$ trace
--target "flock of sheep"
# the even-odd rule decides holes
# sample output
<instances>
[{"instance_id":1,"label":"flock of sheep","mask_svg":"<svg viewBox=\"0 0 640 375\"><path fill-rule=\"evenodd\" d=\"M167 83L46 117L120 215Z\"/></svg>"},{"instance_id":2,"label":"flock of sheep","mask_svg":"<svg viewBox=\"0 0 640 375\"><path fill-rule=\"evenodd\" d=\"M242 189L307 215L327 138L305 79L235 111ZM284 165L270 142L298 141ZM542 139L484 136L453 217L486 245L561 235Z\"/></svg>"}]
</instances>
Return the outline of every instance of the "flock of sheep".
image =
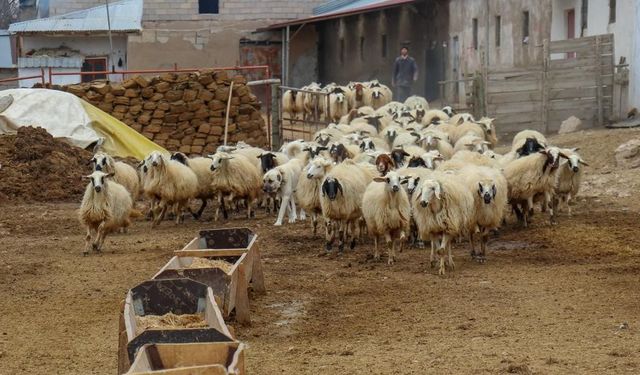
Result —
<instances>
[{"instance_id":1,"label":"flock of sheep","mask_svg":"<svg viewBox=\"0 0 640 375\"><path fill-rule=\"evenodd\" d=\"M527 226L536 205L549 212L551 222L555 223L559 202L569 203L578 191L585 163L575 149L563 149L553 146L537 131L525 130L515 135L510 152L501 155L492 150L498 142L492 118L475 119L469 114L457 114L449 107L431 110L425 99L414 96L401 103L391 101L376 108L369 106L357 94L353 100L350 92L348 110L334 123L315 133L312 141L296 140L283 145L279 152L266 151L240 142L234 146L220 146L214 155L189 158L180 152L170 156L154 152L140 162L137 170L100 152L92 160L95 170L91 175L80 210L80 219L87 229L85 255L91 249L99 251L108 232L128 227L131 216L140 215L133 207L139 195L148 201L154 226L160 224L168 212L174 213L178 224L189 211L196 218L200 218L209 200L215 202L215 221L221 212L227 218L228 210L246 208L247 218L254 217L257 207L278 209L275 225L282 225L286 214L290 223L311 216L313 235L323 225L325 233L325 249L330 252L337 239L339 252L368 237L374 240L374 259L380 260L379 241L383 239L389 248L388 264L395 262L395 253L408 244L418 245L427 240L431 243L431 263L443 275L446 267L455 268L450 247L456 239L468 239L472 258L484 263L488 239L491 233L506 222L507 214L514 213L520 223ZM198 212L192 212L189 203L194 200L202 200ZM354 87L371 88L369 83L357 83ZM291 100L288 91L282 100Z\"/></svg>"}]
</instances>

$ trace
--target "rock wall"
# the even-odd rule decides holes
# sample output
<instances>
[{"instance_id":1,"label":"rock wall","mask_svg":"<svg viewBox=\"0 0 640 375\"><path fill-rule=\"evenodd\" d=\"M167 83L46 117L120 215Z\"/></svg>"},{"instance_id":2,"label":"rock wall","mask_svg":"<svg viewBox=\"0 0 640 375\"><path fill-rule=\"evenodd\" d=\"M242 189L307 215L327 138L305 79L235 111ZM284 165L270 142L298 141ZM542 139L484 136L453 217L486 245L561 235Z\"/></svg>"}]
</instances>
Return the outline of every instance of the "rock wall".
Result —
<instances>
[{"instance_id":1,"label":"rock wall","mask_svg":"<svg viewBox=\"0 0 640 375\"><path fill-rule=\"evenodd\" d=\"M100 81L59 87L63 90L82 98L125 123L148 138L171 151L180 151L190 155L200 155L214 152L217 146L223 143L225 118L230 86L233 80L233 85L228 132L228 143L234 143L241 140L249 144L262 147L267 145L266 128L260 112L260 104L247 85L244 77L239 75L231 77L224 71L214 71L210 70L193 73L165 73L153 78L138 76L126 80L120 83L111 83Z\"/></svg>"}]
</instances>

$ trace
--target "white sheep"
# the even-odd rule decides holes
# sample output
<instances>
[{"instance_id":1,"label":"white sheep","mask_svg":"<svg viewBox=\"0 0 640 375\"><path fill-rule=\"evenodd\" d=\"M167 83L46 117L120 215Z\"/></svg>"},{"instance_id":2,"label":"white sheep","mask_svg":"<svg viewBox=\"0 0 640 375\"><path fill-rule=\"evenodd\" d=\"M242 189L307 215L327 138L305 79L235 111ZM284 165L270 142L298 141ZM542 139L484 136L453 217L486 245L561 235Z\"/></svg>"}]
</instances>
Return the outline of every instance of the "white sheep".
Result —
<instances>
[{"instance_id":1,"label":"white sheep","mask_svg":"<svg viewBox=\"0 0 640 375\"><path fill-rule=\"evenodd\" d=\"M415 95L412 95L405 100L404 105L408 107L413 110L414 110L419 107L425 110L429 110L429 105L426 99L423 97Z\"/></svg>"},{"instance_id":2,"label":"white sheep","mask_svg":"<svg viewBox=\"0 0 640 375\"><path fill-rule=\"evenodd\" d=\"M125 187L130 194L133 202L136 202L140 192L140 180L135 168L121 161L116 162L110 155L101 152L97 152L90 161L94 166L94 171L101 171L108 174L114 173L113 181L120 184Z\"/></svg>"},{"instance_id":3,"label":"white sheep","mask_svg":"<svg viewBox=\"0 0 640 375\"><path fill-rule=\"evenodd\" d=\"M409 222L411 213L411 209L407 193L400 186L402 182L399 175L393 171L389 171L386 176L374 178L373 182L369 184L364 193L362 200L362 215L366 223L368 229L368 233L374 238L374 259L379 261L380 257L378 243L379 237L383 236L389 248L388 264L393 264L395 260L395 253L396 245L400 246L405 239L409 229Z\"/></svg>"},{"instance_id":4,"label":"white sheep","mask_svg":"<svg viewBox=\"0 0 640 375\"><path fill-rule=\"evenodd\" d=\"M571 199L575 197L579 191L582 179L583 171L582 166L589 166L581 157L577 152L578 149L574 148L575 149L562 149L561 152L568 157L567 159L561 161L556 176L554 187L555 198L554 201L554 208L558 210L558 202L563 202L566 204L569 216L571 216L572 212L570 204Z\"/></svg>"},{"instance_id":5,"label":"white sheep","mask_svg":"<svg viewBox=\"0 0 640 375\"><path fill-rule=\"evenodd\" d=\"M390 101L392 97L392 93L390 89L384 85L380 85L380 87L371 87L368 91L365 97L365 105L369 106L375 109L382 107Z\"/></svg>"},{"instance_id":6,"label":"white sheep","mask_svg":"<svg viewBox=\"0 0 640 375\"><path fill-rule=\"evenodd\" d=\"M509 189L509 201L519 220L527 228L529 221L530 211L533 210L534 197L540 193L544 199L543 208L548 207L552 199L555 180L555 175L559 165L559 158L564 156L558 148L554 147L550 147L542 151L514 160L505 166L503 171L508 183ZM550 213L551 223L555 222L554 210L550 208Z\"/></svg>"},{"instance_id":7,"label":"white sheep","mask_svg":"<svg viewBox=\"0 0 640 375\"><path fill-rule=\"evenodd\" d=\"M244 199L247 207L247 218L251 217L252 208L260 196L262 188L261 176L259 171L251 161L242 155L234 155L217 151L217 153L209 156L212 160L210 167L212 174L212 188L216 193L216 200L219 204L215 214L215 220L218 220L220 207L230 207L234 200L239 199Z\"/></svg>"},{"instance_id":8,"label":"white sheep","mask_svg":"<svg viewBox=\"0 0 640 375\"><path fill-rule=\"evenodd\" d=\"M317 233L318 216L322 214L322 208L320 202L320 187L325 175L330 171L333 166L333 162L329 159L322 156L318 156L309 162L305 167L302 172L295 190L295 195L298 203L303 210L311 215L314 237Z\"/></svg>"},{"instance_id":9,"label":"white sheep","mask_svg":"<svg viewBox=\"0 0 640 375\"><path fill-rule=\"evenodd\" d=\"M187 166L197 175L198 187L195 198L201 200L201 206L197 212L191 212L194 219L199 219L204 211L207 205L209 199L215 199L215 193L212 188L211 183L211 170L210 172L211 159L204 157L199 157L189 158L183 153L177 152L171 155L171 159L178 161Z\"/></svg>"},{"instance_id":10,"label":"white sheep","mask_svg":"<svg viewBox=\"0 0 640 375\"><path fill-rule=\"evenodd\" d=\"M303 94L297 91L287 90L283 93L282 102L282 113L288 113L292 118L296 119L299 112L301 114L304 109L303 107L299 108L297 107L298 101L298 96ZM303 104L303 100L304 99L300 100L300 104Z\"/></svg>"},{"instance_id":11,"label":"white sheep","mask_svg":"<svg viewBox=\"0 0 640 375\"><path fill-rule=\"evenodd\" d=\"M329 111L330 117L332 121L339 121L341 117L347 115L349 111L349 105L347 97L346 98L345 94L342 90L338 92L332 92L329 96Z\"/></svg>"},{"instance_id":12,"label":"white sheep","mask_svg":"<svg viewBox=\"0 0 640 375\"><path fill-rule=\"evenodd\" d=\"M454 145L462 138L470 134L474 135L481 139L486 140L486 131L484 125L480 125L475 123L465 122L460 125L453 128L453 130L448 132L450 139L452 145Z\"/></svg>"},{"instance_id":13,"label":"white sheep","mask_svg":"<svg viewBox=\"0 0 640 375\"><path fill-rule=\"evenodd\" d=\"M362 197L371 178L361 166L349 160L337 165L325 176L321 185L321 192L320 202L324 219L329 222L326 233L326 250L330 251L337 234L339 242L339 251L343 251L345 242L350 240L350 247L355 248L355 235L356 223L362 217L361 207Z\"/></svg>"},{"instance_id":14,"label":"white sheep","mask_svg":"<svg viewBox=\"0 0 640 375\"><path fill-rule=\"evenodd\" d=\"M475 192L474 196L474 209L469 236L472 258L480 263L484 263L488 238L491 230L498 229L503 221L505 209L508 202L508 187L507 182L503 174L499 171L490 167L472 166L467 166L459 171L459 176L466 184L469 190ZM480 252L476 254L474 243L474 235L476 231L479 231L481 239L480 244Z\"/></svg>"},{"instance_id":15,"label":"white sheep","mask_svg":"<svg viewBox=\"0 0 640 375\"><path fill-rule=\"evenodd\" d=\"M461 151L466 150L472 151L480 153L486 151L491 143L483 138L479 137L476 134L470 133L458 139L453 149L454 154Z\"/></svg>"},{"instance_id":16,"label":"white sheep","mask_svg":"<svg viewBox=\"0 0 640 375\"><path fill-rule=\"evenodd\" d=\"M425 129L420 133L421 135L420 142L423 148L428 151L435 150L439 151L445 159L449 159L454 155L454 150L452 146L448 141L448 136L447 134L434 129Z\"/></svg>"},{"instance_id":17,"label":"white sheep","mask_svg":"<svg viewBox=\"0 0 640 375\"><path fill-rule=\"evenodd\" d=\"M454 238L469 233L469 225L472 219L474 204L473 194L456 175L434 172L428 179L424 180L412 199L412 207L419 234L422 240L431 240L431 265L434 266L434 251L437 247L439 259L439 274L445 274L444 250L448 251L448 266L453 269L455 265L453 261L451 250L451 243Z\"/></svg>"},{"instance_id":18,"label":"white sheep","mask_svg":"<svg viewBox=\"0 0 640 375\"><path fill-rule=\"evenodd\" d=\"M276 194L281 203L277 219L274 225L281 226L285 214L288 210L289 223L294 223L297 218L296 207L294 193L295 189L298 184L299 177L303 167L303 160L296 158L290 160L286 163L276 167L266 172L263 177L263 192L270 194ZM305 219L304 209L301 213L301 220Z\"/></svg>"},{"instance_id":19,"label":"white sheep","mask_svg":"<svg viewBox=\"0 0 640 375\"><path fill-rule=\"evenodd\" d=\"M431 109L429 110L428 110L423 118L422 123L426 125L433 124L431 123L438 122L445 122L449 120L450 116L441 110L435 109Z\"/></svg>"},{"instance_id":20,"label":"white sheep","mask_svg":"<svg viewBox=\"0 0 640 375\"><path fill-rule=\"evenodd\" d=\"M133 203L130 194L125 187L110 179L115 175L112 173L106 173L99 171L95 171L90 175L85 177L91 180L86 188L80 208L78 213L81 224L86 228L87 232L85 239L85 248L82 254L87 255L90 249L97 251L101 251L106 235L121 228L127 228L130 224L130 217L136 214L132 211Z\"/></svg>"}]
</instances>

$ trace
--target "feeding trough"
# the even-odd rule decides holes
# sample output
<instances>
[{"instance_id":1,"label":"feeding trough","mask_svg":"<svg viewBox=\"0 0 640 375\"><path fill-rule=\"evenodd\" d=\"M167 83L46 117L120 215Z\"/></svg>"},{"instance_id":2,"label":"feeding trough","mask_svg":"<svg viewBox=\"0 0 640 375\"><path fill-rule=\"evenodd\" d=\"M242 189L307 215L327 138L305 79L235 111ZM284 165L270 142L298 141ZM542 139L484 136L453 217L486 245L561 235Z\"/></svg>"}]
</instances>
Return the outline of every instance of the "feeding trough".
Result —
<instances>
[{"instance_id":1,"label":"feeding trough","mask_svg":"<svg viewBox=\"0 0 640 375\"><path fill-rule=\"evenodd\" d=\"M121 374L126 371L140 348L145 344L214 342L229 343L234 341L223 319L221 312L216 303L212 289L202 283L187 278L177 279L153 280L144 282L129 290L123 305L120 327L119 354L119 369Z\"/></svg>"},{"instance_id":2,"label":"feeding trough","mask_svg":"<svg viewBox=\"0 0 640 375\"><path fill-rule=\"evenodd\" d=\"M139 351L127 374L128 375L146 375L161 374L184 375L190 374L223 375L229 374L238 375L244 375L244 345L236 342L230 343L198 343L176 344L146 344Z\"/></svg>"},{"instance_id":3,"label":"feeding trough","mask_svg":"<svg viewBox=\"0 0 640 375\"><path fill-rule=\"evenodd\" d=\"M255 292L261 293L265 292L264 279L261 266L260 252L257 243L257 234L247 228L227 228L223 229L213 229L200 231L198 235L182 249L174 252L178 257L219 257L234 256L239 257L246 253L246 258L244 264L245 277L248 284L250 283L252 288Z\"/></svg>"},{"instance_id":4,"label":"feeding trough","mask_svg":"<svg viewBox=\"0 0 640 375\"><path fill-rule=\"evenodd\" d=\"M212 289L214 295L220 297L224 316L228 317L235 309L235 319L240 323L250 323L249 310L248 287L246 274L247 252L239 256L215 256L203 258L193 257L182 257L174 256L152 279L165 279L188 278L203 283Z\"/></svg>"}]
</instances>

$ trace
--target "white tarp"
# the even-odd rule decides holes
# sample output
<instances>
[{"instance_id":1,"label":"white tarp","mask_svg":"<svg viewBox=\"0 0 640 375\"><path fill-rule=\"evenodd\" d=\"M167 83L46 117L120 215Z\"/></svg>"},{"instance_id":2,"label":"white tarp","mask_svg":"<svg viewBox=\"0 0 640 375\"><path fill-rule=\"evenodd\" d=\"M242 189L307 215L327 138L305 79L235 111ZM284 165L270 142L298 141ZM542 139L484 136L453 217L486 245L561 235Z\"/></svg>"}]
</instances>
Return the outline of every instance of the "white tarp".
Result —
<instances>
[{"instance_id":1,"label":"white tarp","mask_svg":"<svg viewBox=\"0 0 640 375\"><path fill-rule=\"evenodd\" d=\"M11 95L14 102L0 114L0 134L15 134L18 128L24 126L33 126L45 128L54 138L64 138L70 143L78 147L85 148L101 137L90 126L92 120L84 108L80 99L72 94L56 90L40 89L10 89L0 91L0 96Z\"/></svg>"}]
</instances>

